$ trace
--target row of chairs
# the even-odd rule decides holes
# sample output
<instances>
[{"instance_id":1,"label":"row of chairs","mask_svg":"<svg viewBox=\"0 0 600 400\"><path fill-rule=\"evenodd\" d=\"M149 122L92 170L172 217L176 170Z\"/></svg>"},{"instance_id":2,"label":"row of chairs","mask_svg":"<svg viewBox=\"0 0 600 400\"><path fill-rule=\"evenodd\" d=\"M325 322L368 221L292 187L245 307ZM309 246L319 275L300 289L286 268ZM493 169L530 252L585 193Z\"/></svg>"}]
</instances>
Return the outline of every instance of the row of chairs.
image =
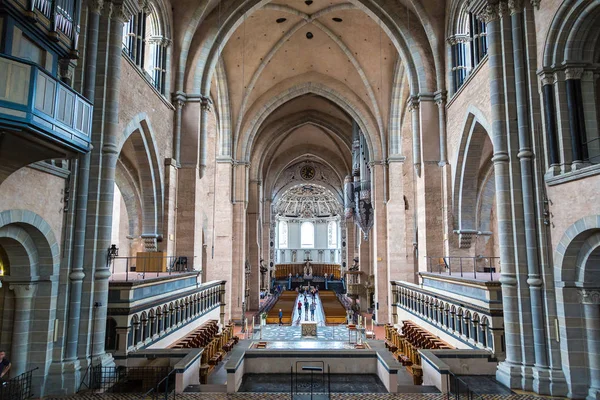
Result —
<instances>
[{"instance_id":1,"label":"row of chairs","mask_svg":"<svg viewBox=\"0 0 600 400\"><path fill-rule=\"evenodd\" d=\"M199 327L191 332L183 338L178 341L171 346L171 348L199 348L207 346L218 332L219 329L217 320L209 320Z\"/></svg>"},{"instance_id":2,"label":"row of chairs","mask_svg":"<svg viewBox=\"0 0 600 400\"><path fill-rule=\"evenodd\" d=\"M331 291L319 291L319 296L322 303L326 321L327 324L341 324L346 322L347 316L347 312L346 308L342 304L339 299L335 292Z\"/></svg>"},{"instance_id":3,"label":"row of chairs","mask_svg":"<svg viewBox=\"0 0 600 400\"><path fill-rule=\"evenodd\" d=\"M450 349L453 347L448 344L418 325L411 321L402 321L401 333L390 324L385 326L385 346L393 353L395 358L413 375L414 384L418 385L422 384L422 376L421 357L418 349Z\"/></svg>"},{"instance_id":4,"label":"row of chairs","mask_svg":"<svg viewBox=\"0 0 600 400\"><path fill-rule=\"evenodd\" d=\"M222 361L227 353L233 349L234 345L238 343L240 337L234 336L234 324L231 322L224 327L221 333L216 335L208 345L204 349L201 360L200 373L200 383L205 385L208 381L208 376L218 363Z\"/></svg>"}]
</instances>

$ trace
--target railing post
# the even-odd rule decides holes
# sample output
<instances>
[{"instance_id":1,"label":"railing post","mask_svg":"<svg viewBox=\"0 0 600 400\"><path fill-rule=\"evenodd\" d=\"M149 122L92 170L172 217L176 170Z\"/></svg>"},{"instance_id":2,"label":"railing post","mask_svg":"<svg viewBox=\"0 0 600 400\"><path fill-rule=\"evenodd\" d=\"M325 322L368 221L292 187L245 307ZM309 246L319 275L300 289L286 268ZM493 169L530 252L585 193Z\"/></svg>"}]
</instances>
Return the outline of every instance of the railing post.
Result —
<instances>
[{"instance_id":1,"label":"railing post","mask_svg":"<svg viewBox=\"0 0 600 400\"><path fill-rule=\"evenodd\" d=\"M473 267L474 279L476 279L476 266L477 258L475 257L473 257Z\"/></svg>"},{"instance_id":2,"label":"railing post","mask_svg":"<svg viewBox=\"0 0 600 400\"><path fill-rule=\"evenodd\" d=\"M129 258L126 258L126 282L128 281L129 269ZM114 267L115 260L113 260L113 265ZM114 271L114 268L113 269Z\"/></svg>"},{"instance_id":3,"label":"railing post","mask_svg":"<svg viewBox=\"0 0 600 400\"><path fill-rule=\"evenodd\" d=\"M462 256L460 259L460 269L461 279L463 276L463 271L462 260Z\"/></svg>"}]
</instances>

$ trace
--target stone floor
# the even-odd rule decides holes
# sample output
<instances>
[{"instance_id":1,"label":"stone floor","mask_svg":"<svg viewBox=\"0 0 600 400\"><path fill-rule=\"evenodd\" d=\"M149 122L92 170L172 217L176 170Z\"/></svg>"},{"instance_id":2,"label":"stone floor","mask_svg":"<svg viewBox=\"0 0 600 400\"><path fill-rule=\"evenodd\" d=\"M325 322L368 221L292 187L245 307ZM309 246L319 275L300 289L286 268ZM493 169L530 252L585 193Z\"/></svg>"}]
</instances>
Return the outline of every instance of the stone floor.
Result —
<instances>
[{"instance_id":1,"label":"stone floor","mask_svg":"<svg viewBox=\"0 0 600 400\"><path fill-rule=\"evenodd\" d=\"M312 378L313 393L326 393L329 386L332 393L386 393L387 391L384 385L376 375L330 375L331 381L327 382L327 376L320 374L314 374ZM246 374L243 379L239 392L257 392L268 393L290 391L291 376L289 374ZM309 374L299 374L294 376L294 392L310 392L311 378Z\"/></svg>"},{"instance_id":2,"label":"stone floor","mask_svg":"<svg viewBox=\"0 0 600 400\"><path fill-rule=\"evenodd\" d=\"M261 327L257 327L254 333L250 335L254 340L277 341L311 340L342 341L348 341L348 330L346 326L317 326L317 337L301 337L301 326L289 326L265 325ZM357 342L353 332L352 338L354 342Z\"/></svg>"}]
</instances>

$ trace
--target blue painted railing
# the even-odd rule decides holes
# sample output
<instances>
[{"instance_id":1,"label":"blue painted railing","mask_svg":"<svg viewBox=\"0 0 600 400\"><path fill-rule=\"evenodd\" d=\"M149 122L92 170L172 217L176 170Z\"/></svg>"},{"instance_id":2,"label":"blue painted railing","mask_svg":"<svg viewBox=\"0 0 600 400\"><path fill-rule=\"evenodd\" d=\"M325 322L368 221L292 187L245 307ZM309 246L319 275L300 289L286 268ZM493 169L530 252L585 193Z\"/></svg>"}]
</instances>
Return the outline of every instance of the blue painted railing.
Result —
<instances>
[{"instance_id":1,"label":"blue painted railing","mask_svg":"<svg viewBox=\"0 0 600 400\"><path fill-rule=\"evenodd\" d=\"M78 152L86 152L90 150L93 105L81 95L34 63L6 55L0 53L0 124L14 129L18 129L42 136Z\"/></svg>"}]
</instances>

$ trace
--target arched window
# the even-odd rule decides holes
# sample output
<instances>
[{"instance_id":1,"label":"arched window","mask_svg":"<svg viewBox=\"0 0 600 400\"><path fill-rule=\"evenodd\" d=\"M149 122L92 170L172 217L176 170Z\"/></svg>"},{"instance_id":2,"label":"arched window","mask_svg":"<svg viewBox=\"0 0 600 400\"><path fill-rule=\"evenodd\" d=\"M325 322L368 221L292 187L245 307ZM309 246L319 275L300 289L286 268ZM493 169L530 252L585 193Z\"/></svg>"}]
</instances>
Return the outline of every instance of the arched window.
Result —
<instances>
[{"instance_id":1,"label":"arched window","mask_svg":"<svg viewBox=\"0 0 600 400\"><path fill-rule=\"evenodd\" d=\"M280 248L284 249L288 247L288 225L286 221L279 221L278 232L278 240L279 248Z\"/></svg>"},{"instance_id":2,"label":"arched window","mask_svg":"<svg viewBox=\"0 0 600 400\"><path fill-rule=\"evenodd\" d=\"M314 248L314 224L311 222L303 222L301 226L301 248Z\"/></svg>"},{"instance_id":3,"label":"arched window","mask_svg":"<svg viewBox=\"0 0 600 400\"><path fill-rule=\"evenodd\" d=\"M156 10L152 5L150 5L139 13L133 16L129 21L124 24L123 31L123 51L135 64L144 74L146 78L161 94L165 94L166 71L167 61L167 46L169 42L161 31L160 19Z\"/></svg>"},{"instance_id":4,"label":"arched window","mask_svg":"<svg viewBox=\"0 0 600 400\"><path fill-rule=\"evenodd\" d=\"M454 93L460 88L470 73L483 59L486 55L488 50L486 24L472 13L469 9L467 2L458 0L453 3L451 22L448 26L449 30L448 34L449 52L449 56L451 64L450 69L451 88Z\"/></svg>"},{"instance_id":5,"label":"arched window","mask_svg":"<svg viewBox=\"0 0 600 400\"><path fill-rule=\"evenodd\" d=\"M328 248L333 249L337 248L338 246L338 236L337 223L334 221L330 221L328 224Z\"/></svg>"}]
</instances>

